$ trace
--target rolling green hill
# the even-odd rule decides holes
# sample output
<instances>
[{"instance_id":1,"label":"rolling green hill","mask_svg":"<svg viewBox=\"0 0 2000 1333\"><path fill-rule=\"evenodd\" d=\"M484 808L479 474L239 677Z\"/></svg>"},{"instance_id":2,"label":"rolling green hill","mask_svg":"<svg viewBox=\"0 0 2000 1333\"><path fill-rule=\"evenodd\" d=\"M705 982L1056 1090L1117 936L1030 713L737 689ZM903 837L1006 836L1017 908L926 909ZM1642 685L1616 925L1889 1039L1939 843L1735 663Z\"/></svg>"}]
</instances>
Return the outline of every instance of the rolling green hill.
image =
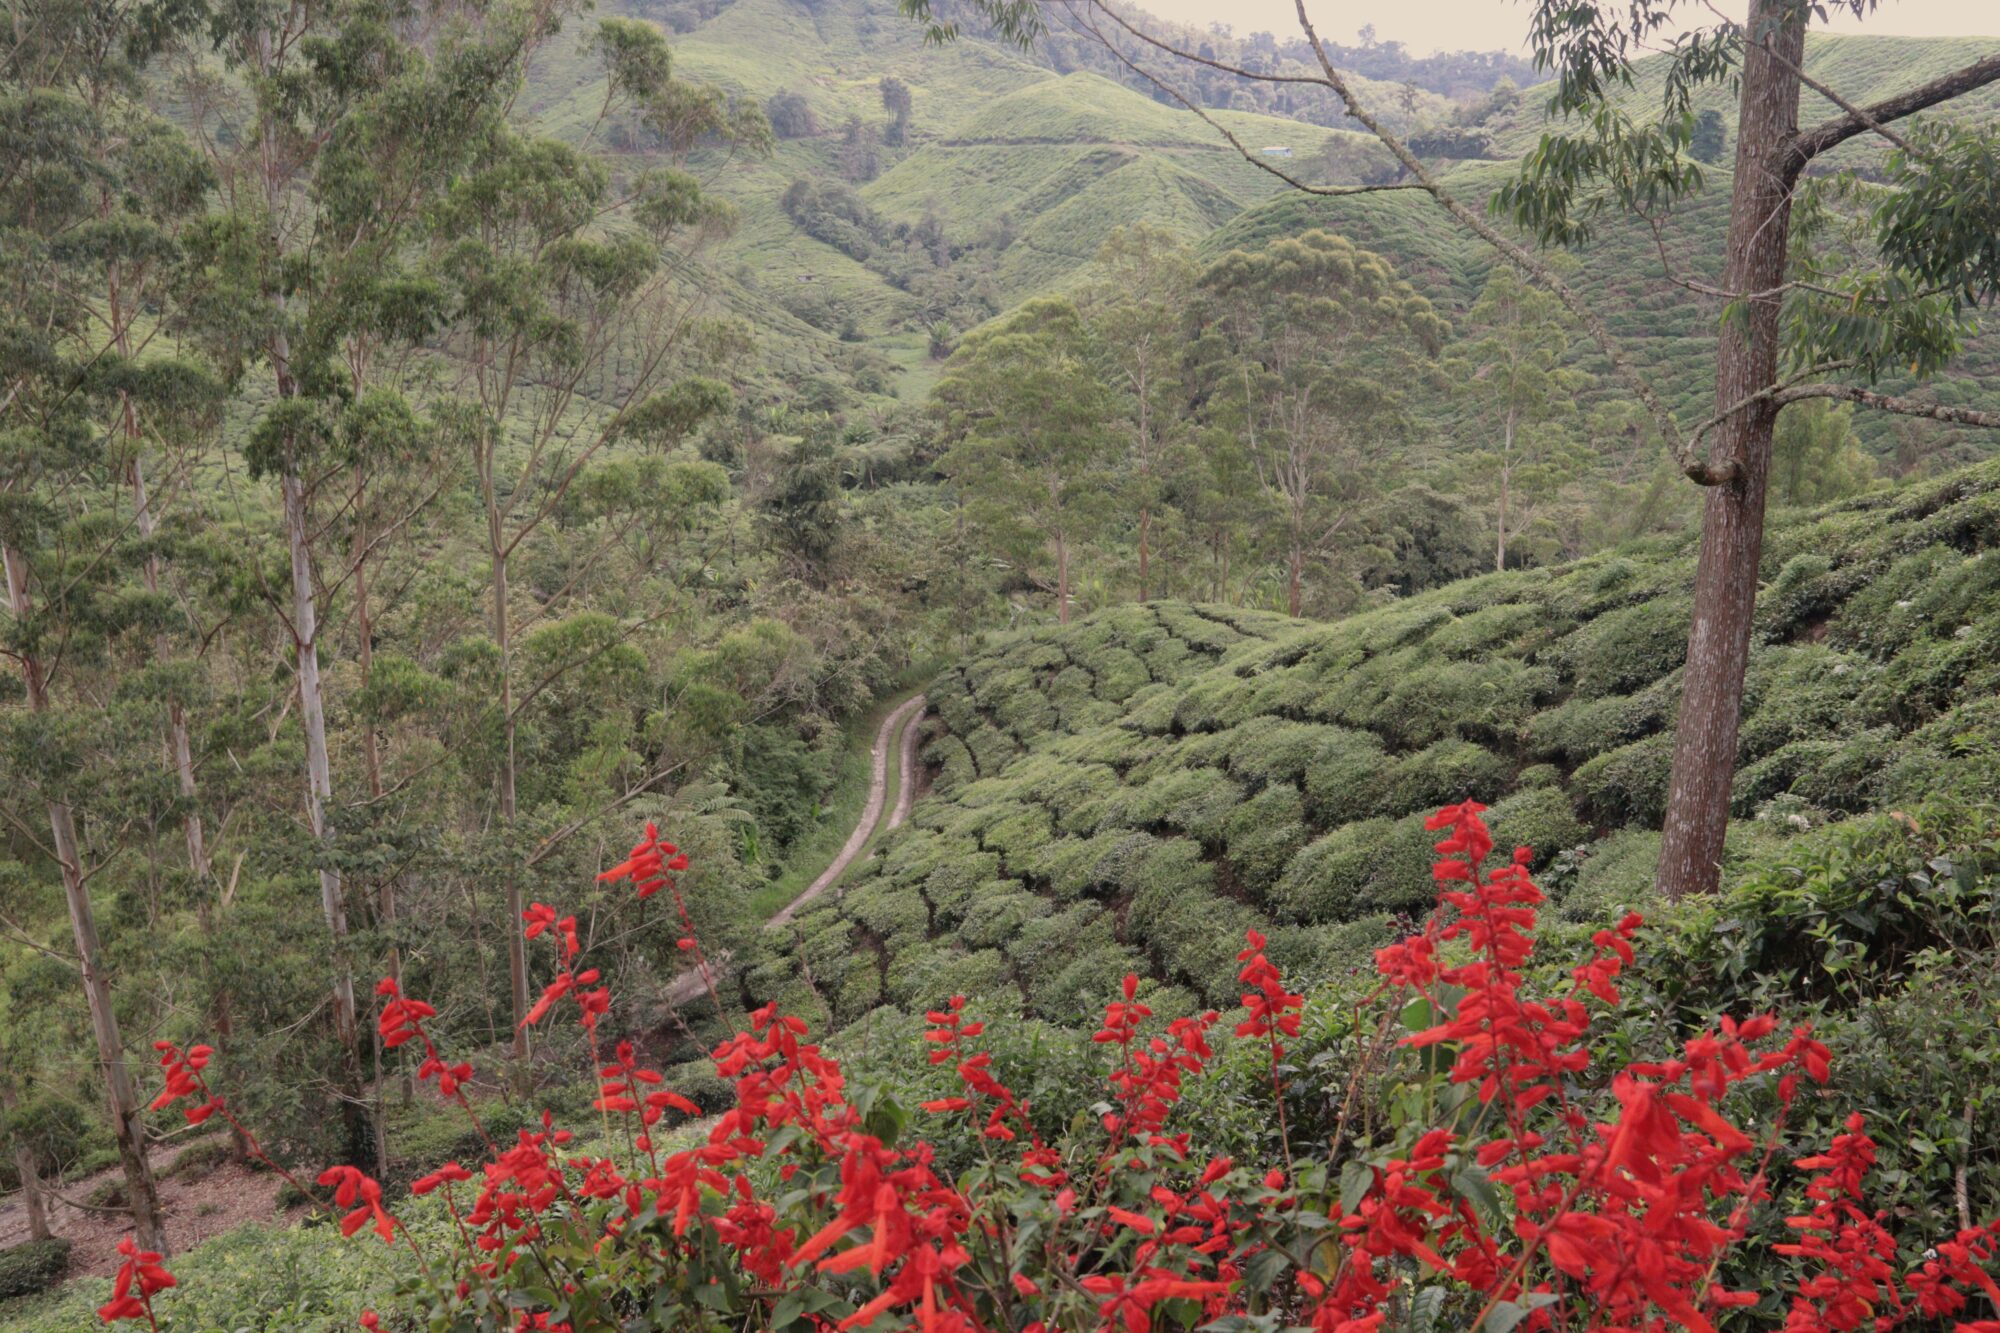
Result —
<instances>
[{"instance_id":1,"label":"rolling green hill","mask_svg":"<svg viewBox=\"0 0 2000 1333\"><path fill-rule=\"evenodd\" d=\"M852 117L874 132L887 122L878 85L892 76L910 88L912 111L907 145L879 148L880 175L855 186L888 226L935 218L954 247L979 250L965 259L994 313L1071 281L1115 227L1146 220L1194 241L1284 187L1277 178L1246 162L1194 115L1156 102L1097 74L1056 72L1003 45L968 37L942 47L924 47L921 30L883 0L736 0L707 22L673 39L677 73L761 103L782 92L798 94L813 111L817 133L781 140L768 160L698 154L695 167L739 210L738 228L717 250L711 280L717 304L754 324L770 373L786 380L826 371L841 352L836 326L851 319L864 339L916 374L898 387L909 397L928 385L920 332L933 316L924 299L841 249L804 233L779 203L796 179L838 180L844 127ZM555 134L579 135L593 124L603 89L576 33L538 64L522 105ZM1329 131L1293 120L1225 111L1217 118L1247 142L1310 156ZM647 4L613 6L636 17L654 17ZM650 155L641 143L626 154L636 170ZM1002 222L1005 240L985 239Z\"/></svg>"},{"instance_id":2,"label":"rolling green hill","mask_svg":"<svg viewBox=\"0 0 2000 1333\"><path fill-rule=\"evenodd\" d=\"M805 232L779 203L794 180L839 180L844 127L854 119L871 133L886 123L879 81L892 76L910 89L912 112L906 144L878 148L876 176L852 184L886 228L935 220L955 252L949 265L972 310L997 313L1078 279L1113 228L1147 220L1216 252L1324 225L1384 254L1449 313L1468 307L1493 260L1417 193L1329 198L1302 197L1241 156L1199 118L1094 72L1057 72L1048 57L970 35L935 48L885 0L736 0L673 39L677 71L758 103L792 92L811 108L818 132L781 141L769 160L697 158L698 169L739 209L740 222L708 274L716 304L755 326L767 374L783 382L831 372L848 355L839 332L887 356L902 373L893 386L906 399L920 397L935 375L922 332L940 315L938 297ZM1643 227L1610 224L1580 257L1585 284L1605 295L1614 326L1684 414L1706 415L1713 305L1662 283L1654 237ZM1855 98L1872 98L1968 61L1990 40L1815 36L1809 47L1809 73ZM538 64L523 104L557 133L579 133L593 121L602 89L577 33ZM1706 192L1682 210L1666 238L1676 266L1692 278L1716 277L1729 172L1714 168ZM1314 159L1331 131L1299 120L1220 109L1211 114L1251 149L1288 148L1286 169L1316 180L1325 169ZM1937 396L1946 401L1988 400L2000 393L2000 343L1982 342ZM1502 158L1526 152L1545 129L1541 97L1530 88L1517 107L1486 125ZM1462 163L1446 173L1470 199L1483 200L1511 169L1511 162ZM1626 102L1637 115L1658 104L1665 66L1658 58L1641 63ZM1974 433L1935 430L1929 446L1961 460L1988 448ZM1864 414L1858 422L1870 447L1885 455L1897 447L1893 423ZM623 0L612 8L641 17L689 22L650 0ZM1965 103L1964 115L1993 115L2000 91L1988 90ZM1701 102L1734 120L1726 89L1705 90ZM1841 160L1862 163L1881 149L1856 142ZM1373 84L1364 91L1385 106L1396 90ZM642 143L629 151L635 169L648 157Z\"/></svg>"},{"instance_id":3,"label":"rolling green hill","mask_svg":"<svg viewBox=\"0 0 2000 1333\"><path fill-rule=\"evenodd\" d=\"M1565 567L1485 576L1327 626L1186 603L1128 606L994 650L951 671L929 690L939 723L926 752L936 786L868 870L807 912L764 984L844 1025L880 1006L916 1011L952 993L1017 996L1024 1011L1060 1021L1084 1011L1133 969L1224 1007L1234 997L1234 950L1246 927L1265 929L1288 974L1322 980L1356 966L1433 897L1424 814L1466 796L1488 801L1502 841L1529 844L1562 914L1593 921L1648 894L1665 789L1693 566L1691 540L1632 547ZM1773 524L1742 736L1732 854L1770 856L1798 829L1915 799L1953 782L1983 782L2000 726L2000 463Z\"/></svg>"},{"instance_id":4,"label":"rolling green hill","mask_svg":"<svg viewBox=\"0 0 2000 1333\"><path fill-rule=\"evenodd\" d=\"M1616 336L1685 422L1702 421L1713 407L1713 332L1721 307L1668 281L1654 233L1639 222L1608 215L1590 242L1568 256L1576 266L1575 286L1588 293ZM1496 260L1486 243L1466 233L1427 197L1412 191L1328 198L1289 193L1252 207L1208 236L1200 248L1213 255L1321 227L1390 258L1400 273L1452 318L1468 309ZM1677 276L1712 283L1720 281L1730 182L1727 170L1709 169L1706 190L1682 206L1664 230L1664 244ZM1974 340L1946 376L1923 384L1909 377L1881 381L1885 392L1926 394L1941 402L1968 405L2000 401L2000 335L1989 329ZM1925 448L1960 462L1984 456L1995 447L1987 431L1925 423ZM1508 163L1463 163L1444 172L1444 180L1467 201L1480 206L1514 168ZM1854 417L1857 433L1880 456L1894 453L1904 423L1880 413L1861 412ZM1576 362L1604 377L1609 370L1594 346L1579 336L1572 347ZM1626 395L1612 380L1603 379L1600 392L1607 397Z\"/></svg>"},{"instance_id":5,"label":"rolling green hill","mask_svg":"<svg viewBox=\"0 0 2000 1333\"><path fill-rule=\"evenodd\" d=\"M1815 33L1808 35L1805 71L1813 80L1832 88L1852 103L1866 105L1976 61L1995 50L1993 37L1933 38ZM1543 130L1540 102L1532 91L1523 101L1523 112L1510 123L1493 127L1496 151L1505 156L1518 156L1533 147ZM1622 106L1637 117L1657 113L1665 83L1666 63L1662 57L1639 62L1634 85L1618 98ZM1703 88L1694 99L1696 110L1714 110L1723 117L1733 150L1737 111L1733 92L1726 84ZM2000 111L2000 90L1988 86L1953 104L1952 117L1970 120L1989 120ZM1864 138L1852 141L1828 159L1837 165L1858 165L1881 158L1887 146ZM1801 104L1801 119L1806 124L1841 114L1839 106L1808 88Z\"/></svg>"}]
</instances>

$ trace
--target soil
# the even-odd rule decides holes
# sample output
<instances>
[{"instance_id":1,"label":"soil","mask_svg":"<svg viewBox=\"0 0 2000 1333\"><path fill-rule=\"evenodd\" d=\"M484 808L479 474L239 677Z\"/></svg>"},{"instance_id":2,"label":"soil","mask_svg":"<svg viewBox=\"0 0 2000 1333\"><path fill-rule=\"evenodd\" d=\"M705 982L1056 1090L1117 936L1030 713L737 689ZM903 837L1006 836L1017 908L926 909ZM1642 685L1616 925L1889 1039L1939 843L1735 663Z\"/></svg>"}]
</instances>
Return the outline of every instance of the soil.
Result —
<instances>
[{"instance_id":1,"label":"soil","mask_svg":"<svg viewBox=\"0 0 2000 1333\"><path fill-rule=\"evenodd\" d=\"M279 1177L226 1161L198 1175L168 1175L180 1155L195 1144L219 1141L214 1137L154 1147L150 1153L170 1248L180 1252L242 1224L255 1221L292 1223L304 1218L307 1208L278 1209ZM130 1231L130 1216L122 1210L89 1209L84 1203L100 1185L123 1180L120 1168L114 1166L91 1175L65 1180L58 1186L44 1182L51 1233L72 1243L68 1277L111 1276L119 1265L116 1243ZM0 1205L0 1249L28 1241L26 1211L17 1196Z\"/></svg>"}]
</instances>

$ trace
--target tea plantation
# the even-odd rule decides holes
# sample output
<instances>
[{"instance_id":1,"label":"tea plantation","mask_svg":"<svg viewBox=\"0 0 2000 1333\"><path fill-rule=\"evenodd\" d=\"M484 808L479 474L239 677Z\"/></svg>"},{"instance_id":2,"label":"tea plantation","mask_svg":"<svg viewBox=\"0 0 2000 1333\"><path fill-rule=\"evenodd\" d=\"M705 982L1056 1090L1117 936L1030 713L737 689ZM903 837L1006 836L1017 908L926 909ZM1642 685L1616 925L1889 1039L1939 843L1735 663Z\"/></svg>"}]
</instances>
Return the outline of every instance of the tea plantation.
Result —
<instances>
[{"instance_id":1,"label":"tea plantation","mask_svg":"<svg viewBox=\"0 0 2000 1333\"><path fill-rule=\"evenodd\" d=\"M1218 607L1160 603L1109 610L1065 630L1037 633L962 664L932 686L931 795L875 859L800 919L757 983L786 1003L846 1025L882 1005L908 1012L962 991L1061 1022L1092 1010L1128 970L1148 975L1194 1003L1233 1004L1236 943L1252 925L1269 933L1273 958L1306 983L1348 974L1433 898L1426 812L1467 795L1489 801L1500 838L1530 846L1560 916L1591 921L1648 897L1666 786L1694 563L1691 539L1625 549L1564 567L1484 576L1325 626ZM1862 811L1896 808L1965 778L2000 740L2000 516L2000 464L1773 521L1741 743L1731 858L1770 864L1798 833Z\"/></svg>"}]
</instances>

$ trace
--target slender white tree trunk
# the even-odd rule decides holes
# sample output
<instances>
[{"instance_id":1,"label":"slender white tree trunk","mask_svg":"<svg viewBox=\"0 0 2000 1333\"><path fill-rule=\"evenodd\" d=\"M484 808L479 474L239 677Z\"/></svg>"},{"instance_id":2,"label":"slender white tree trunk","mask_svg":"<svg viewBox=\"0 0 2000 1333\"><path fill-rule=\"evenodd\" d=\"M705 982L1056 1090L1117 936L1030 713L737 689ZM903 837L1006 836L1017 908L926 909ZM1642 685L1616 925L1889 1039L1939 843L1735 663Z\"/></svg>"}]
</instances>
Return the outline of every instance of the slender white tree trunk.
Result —
<instances>
[{"instance_id":1,"label":"slender white tree trunk","mask_svg":"<svg viewBox=\"0 0 2000 1333\"><path fill-rule=\"evenodd\" d=\"M166 1252L155 1182L145 1152L143 1121L128 1069L109 983L102 966L102 950L87 889L71 809L65 802L48 800L46 806L62 881L107 1099L107 1108L126 1184L135 1235L141 1247ZM25 556L11 547L1 550L10 609L18 621L26 618L32 610ZM20 657L29 707L35 713L45 712L49 705L41 661L31 653Z\"/></svg>"}]
</instances>

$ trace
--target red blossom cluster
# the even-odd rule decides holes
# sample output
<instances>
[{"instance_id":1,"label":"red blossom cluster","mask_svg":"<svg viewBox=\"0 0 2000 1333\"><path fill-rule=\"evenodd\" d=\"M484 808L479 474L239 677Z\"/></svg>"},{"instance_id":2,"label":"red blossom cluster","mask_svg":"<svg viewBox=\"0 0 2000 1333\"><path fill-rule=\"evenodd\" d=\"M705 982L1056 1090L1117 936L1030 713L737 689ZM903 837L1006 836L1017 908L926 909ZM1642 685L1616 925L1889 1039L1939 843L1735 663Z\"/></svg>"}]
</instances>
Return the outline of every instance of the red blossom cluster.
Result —
<instances>
[{"instance_id":1,"label":"red blossom cluster","mask_svg":"<svg viewBox=\"0 0 2000 1333\"><path fill-rule=\"evenodd\" d=\"M149 1105L149 1111L161 1110L185 1098L196 1103L183 1109L184 1118L189 1125L202 1124L223 1107L222 1101L208 1092L202 1076L213 1054L213 1047L197 1044L184 1051L172 1042L163 1040L154 1044L166 1079L162 1090Z\"/></svg>"},{"instance_id":2,"label":"red blossom cluster","mask_svg":"<svg viewBox=\"0 0 2000 1333\"><path fill-rule=\"evenodd\" d=\"M158 1292L177 1286L176 1278L162 1266L163 1256L157 1252L139 1250L134 1239L128 1236L121 1239L117 1248L123 1260L115 1276L111 1299L97 1309L98 1316L106 1323L144 1319L155 1330L158 1326L152 1307L152 1299Z\"/></svg>"},{"instance_id":3,"label":"red blossom cluster","mask_svg":"<svg viewBox=\"0 0 2000 1333\"><path fill-rule=\"evenodd\" d=\"M560 999L571 995L578 1007L581 1021L594 1040L598 1020L609 1011L611 997L608 987L597 986L602 974L595 968L576 969L573 965L581 952L575 916L557 918L554 909L537 902L523 912L525 938L532 940L553 929L559 951L559 971L521 1021L523 1027L531 1027L540 1022Z\"/></svg>"},{"instance_id":4,"label":"red blossom cluster","mask_svg":"<svg viewBox=\"0 0 2000 1333\"><path fill-rule=\"evenodd\" d=\"M377 1025L384 1050L397 1049L413 1041L421 1041L426 1055L416 1072L420 1082L436 1080L440 1094L449 1100L462 1098L461 1089L471 1081L472 1069L469 1062L446 1063L422 1024L435 1015L435 1009L426 1002L403 997L395 978L385 977L378 983L375 994L384 1001Z\"/></svg>"},{"instance_id":5,"label":"red blossom cluster","mask_svg":"<svg viewBox=\"0 0 2000 1333\"><path fill-rule=\"evenodd\" d=\"M1281 1161L1245 1162L1204 1150L1202 1126L1185 1123L1184 1094L1214 1066L1214 1011L1157 1024L1134 975L1106 1008L1093 1040L1107 1051L1105 1108L1096 1120L1055 1134L1004 1080L962 995L927 1013L929 1064L954 1075L957 1090L924 1102L982 1162L954 1179L931 1141L883 1128L801 1020L766 1005L711 1053L734 1103L681 1147L659 1136L666 1114L698 1114L625 1040L604 1060L596 1040L611 1003L571 918L539 903L524 913L524 935L554 942L557 970L529 1021L570 998L598 1080L594 1108L625 1145L584 1150L550 1116L474 1169L450 1162L413 1183L413 1195L440 1196L461 1246L435 1267L384 1206L379 1184L351 1166L322 1173L348 1234L370 1227L386 1242L405 1241L420 1269L401 1293L410 1326L480 1326L504 1309L515 1333L613 1327L1031 1333L1092 1328L1140 1333L1243 1316L1326 1333L1373 1333L1425 1303L1459 1327L1479 1328L1498 1312L1526 1332L1711 1333L1721 1313L1756 1300L1717 1281L1725 1260L1747 1241L1755 1208L1770 1202L1784 1116L1754 1137L1733 1118L1732 1100L1759 1091L1781 1108L1828 1075L1828 1053L1803 1026L1783 1033L1770 1015L1723 1020L1666 1060L1596 1066L1592 1025L1620 1005L1639 917L1602 931L1555 995L1535 995L1528 979L1540 896L1525 848L1496 868L1481 806L1470 802L1437 812L1439 910L1420 932L1378 953L1382 1023L1425 1008L1435 1018L1400 1043L1466 1110L1446 1123L1408 1126L1391 1150L1359 1164L1289 1144L1283 1062L1307 1015L1254 931L1238 957L1243 994L1236 1039L1260 1044ZM2000 1228L1969 1228L1907 1266L1884 1222L1860 1202L1875 1150L1857 1118L1826 1152L1800 1160L1810 1212L1788 1220L1799 1239L1777 1249L1802 1269L1786 1326L1793 1333L1885 1333L1910 1319L1955 1320L1958 1333L2000 1333L2000 1289L1989 1275ZM424 1026L435 1011L384 981L379 1027L386 1049L421 1042L426 1077L471 1114L467 1065L446 1065ZM672 888L686 947L707 976L675 879L687 859L650 826L628 860L599 878L633 883L641 898ZM229 1113L202 1081L208 1050L161 1046L167 1084L154 1109L191 1098L194 1114ZM151 1295L173 1283L155 1257L131 1249L105 1320L152 1319ZM1345 1205L1327 1182L1345 1167L1363 1174ZM640 1310L670 1308L660 1324L634 1323Z\"/></svg>"}]
</instances>

